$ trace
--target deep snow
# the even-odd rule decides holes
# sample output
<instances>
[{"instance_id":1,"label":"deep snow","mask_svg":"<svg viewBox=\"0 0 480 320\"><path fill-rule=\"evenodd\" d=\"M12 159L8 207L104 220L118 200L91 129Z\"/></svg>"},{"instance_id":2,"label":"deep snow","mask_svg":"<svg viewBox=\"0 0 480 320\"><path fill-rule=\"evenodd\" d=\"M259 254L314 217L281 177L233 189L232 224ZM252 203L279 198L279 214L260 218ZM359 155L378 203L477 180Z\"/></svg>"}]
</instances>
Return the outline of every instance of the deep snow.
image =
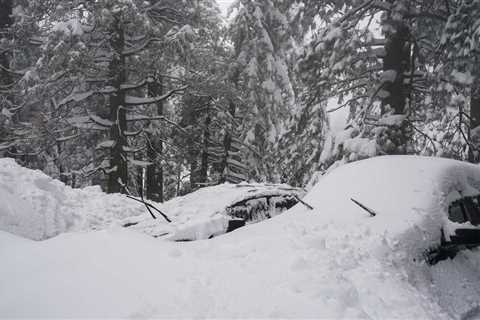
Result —
<instances>
[{"instance_id":1,"label":"deep snow","mask_svg":"<svg viewBox=\"0 0 480 320\"><path fill-rule=\"evenodd\" d=\"M142 204L138 204L122 195L118 194L104 194L99 187L89 187L82 189L73 189L37 170L32 170L19 166L13 159L3 158L0 162L0 230L8 231L35 240L40 240L52 237L67 231L73 231L102 229L120 219L146 214Z\"/></svg>"},{"instance_id":2,"label":"deep snow","mask_svg":"<svg viewBox=\"0 0 480 320\"><path fill-rule=\"evenodd\" d=\"M183 243L169 242L119 227L112 227L96 232L66 233L41 242L25 239L0 231L0 317L215 317L362 318L441 319L478 317L480 302L480 253L478 249L462 252L453 260L445 260L434 266L427 265L423 258L424 251L439 242L440 229L445 222L447 200L454 190L473 192L479 189L480 170L475 166L449 160L414 157L379 157L342 166L323 177L304 199L316 209L311 210L300 204L280 216L213 239ZM378 212L373 218L349 199L354 198Z\"/></svg>"},{"instance_id":3,"label":"deep snow","mask_svg":"<svg viewBox=\"0 0 480 320\"><path fill-rule=\"evenodd\" d=\"M206 239L213 235L225 233L229 218L225 213L226 207L252 195L276 195L303 194L302 190L283 185L247 184L232 185L228 183L202 189L184 196L175 198L164 203L152 203L173 221L169 225L156 211L151 210L158 218L153 220L144 205L119 194L107 194L102 192L99 187L89 187L81 189L73 189L37 170L31 170L20 166L12 159L0 159L0 229L35 240L43 240L68 231L87 231L104 229L112 225L136 224L130 228L156 237L164 236L171 240L182 239Z\"/></svg>"}]
</instances>

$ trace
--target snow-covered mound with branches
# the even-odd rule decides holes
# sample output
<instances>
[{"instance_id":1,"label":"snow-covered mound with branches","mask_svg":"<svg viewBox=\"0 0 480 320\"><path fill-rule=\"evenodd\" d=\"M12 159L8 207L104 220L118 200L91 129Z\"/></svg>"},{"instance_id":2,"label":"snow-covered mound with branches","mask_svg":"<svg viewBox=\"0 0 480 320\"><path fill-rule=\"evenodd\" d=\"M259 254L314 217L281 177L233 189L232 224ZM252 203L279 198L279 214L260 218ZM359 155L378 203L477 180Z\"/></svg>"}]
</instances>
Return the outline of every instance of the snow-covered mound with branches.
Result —
<instances>
[{"instance_id":1,"label":"snow-covered mound with branches","mask_svg":"<svg viewBox=\"0 0 480 320\"><path fill-rule=\"evenodd\" d=\"M153 209L152 213L158 217L153 219L144 205L119 194L107 194L101 191L99 187L89 187L81 189L73 189L37 170L31 170L20 166L12 159L0 159L0 225L0 229L35 240L43 240L67 231L96 230L103 229L113 225L131 225L131 229L143 232L155 237L163 236L172 240L186 240L203 239L216 235L225 233L230 217L225 210L230 206L253 196L279 198L303 194L301 190L284 185L246 184L225 184L204 188L182 197L175 198L162 204L152 203L171 219L173 223L168 223ZM278 214L283 210L269 213L270 216ZM261 200L254 199L250 202Z\"/></svg>"},{"instance_id":2,"label":"snow-covered mound with branches","mask_svg":"<svg viewBox=\"0 0 480 320\"><path fill-rule=\"evenodd\" d=\"M440 241L440 230L445 223L446 207L453 190L472 193L479 191L480 171L477 166L449 160L413 157L380 157L343 166L324 176L303 200L315 209L299 204L285 213L258 224L252 224L228 234L210 240L190 242L163 241L125 228L114 228L90 233L66 233L46 241L35 242L0 231L0 317L165 317L170 318L193 317L288 318L457 319L478 317L480 308L480 250L462 251L452 260L444 260L433 266L428 265L422 256L425 251ZM349 199L355 199L376 212L374 217Z\"/></svg>"},{"instance_id":3,"label":"snow-covered mound with branches","mask_svg":"<svg viewBox=\"0 0 480 320\"><path fill-rule=\"evenodd\" d=\"M155 221L148 215L130 217L122 221L121 225L132 225L130 228L155 237L164 237L171 240L185 240L206 239L210 237L225 233L229 220L236 217L244 219L248 223L261 221L279 214L286 210L285 205L291 205L292 198L296 196L300 197L304 195L302 189L291 187L287 185L274 185L255 183L250 184L246 183L234 184L225 183L220 185L202 188L184 196L174 198L162 204L155 205L172 220L172 224L166 224L160 216ZM241 212L247 213L248 217L236 213ZM294 203L299 202L293 198ZM269 207L266 202L271 202Z\"/></svg>"}]
</instances>

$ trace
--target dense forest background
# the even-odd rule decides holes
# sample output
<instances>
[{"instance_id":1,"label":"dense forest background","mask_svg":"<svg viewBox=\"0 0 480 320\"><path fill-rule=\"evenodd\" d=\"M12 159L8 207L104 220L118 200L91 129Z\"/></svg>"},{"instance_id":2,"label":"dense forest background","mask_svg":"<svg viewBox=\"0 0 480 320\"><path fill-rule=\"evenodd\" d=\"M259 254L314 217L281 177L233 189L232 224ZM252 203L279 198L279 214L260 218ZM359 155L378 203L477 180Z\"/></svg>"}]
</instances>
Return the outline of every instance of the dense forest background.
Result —
<instances>
[{"instance_id":1,"label":"dense forest background","mask_svg":"<svg viewBox=\"0 0 480 320\"><path fill-rule=\"evenodd\" d=\"M144 193L149 199L160 201L209 185L247 180L287 183L302 187L318 172L323 172L344 163L378 155L407 154L445 157L480 163L480 0L235 0L226 22L214 0L95 0L50 0L46 1L0 0L0 156L13 157L23 165L41 170L73 187L99 185L107 192ZM340 130L332 130L329 119L334 112L345 114L345 126Z\"/></svg>"}]
</instances>

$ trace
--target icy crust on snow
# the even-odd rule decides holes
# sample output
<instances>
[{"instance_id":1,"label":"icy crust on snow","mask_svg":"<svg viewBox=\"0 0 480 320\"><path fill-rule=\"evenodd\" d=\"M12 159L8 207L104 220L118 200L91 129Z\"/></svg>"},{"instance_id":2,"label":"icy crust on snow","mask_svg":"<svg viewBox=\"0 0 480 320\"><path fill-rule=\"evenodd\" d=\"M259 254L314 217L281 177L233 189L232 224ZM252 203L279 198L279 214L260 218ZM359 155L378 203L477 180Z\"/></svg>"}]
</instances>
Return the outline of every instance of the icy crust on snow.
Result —
<instances>
[{"instance_id":1,"label":"icy crust on snow","mask_svg":"<svg viewBox=\"0 0 480 320\"><path fill-rule=\"evenodd\" d=\"M43 240L67 231L95 230L104 228L111 224L127 217L145 214L145 208L122 195L116 194L104 194L99 187L89 187L82 189L73 189L37 170L31 170L20 166L13 159L3 158L0 162L0 230L6 231L35 240Z\"/></svg>"}]
</instances>

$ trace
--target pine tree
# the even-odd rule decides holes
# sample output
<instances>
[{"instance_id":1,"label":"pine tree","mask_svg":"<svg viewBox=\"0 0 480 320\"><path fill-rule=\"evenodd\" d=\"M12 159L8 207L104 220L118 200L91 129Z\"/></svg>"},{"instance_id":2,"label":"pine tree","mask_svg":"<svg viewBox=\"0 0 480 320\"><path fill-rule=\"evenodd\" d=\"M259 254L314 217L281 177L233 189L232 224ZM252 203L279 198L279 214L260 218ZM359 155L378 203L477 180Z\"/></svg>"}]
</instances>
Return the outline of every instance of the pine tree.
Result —
<instances>
[{"instance_id":1,"label":"pine tree","mask_svg":"<svg viewBox=\"0 0 480 320\"><path fill-rule=\"evenodd\" d=\"M238 89L246 92L251 115L249 121L250 130L246 136L246 143L252 145L253 150L250 164L252 177L259 179L275 180L278 174L273 155L279 139L285 128L285 121L289 118L294 101L294 95L288 62L288 52L291 48L293 39L291 29L285 14L281 9L282 3L273 1L252 1L240 0L236 2L239 11L232 22L230 32L235 49L234 55L235 61L231 73Z\"/></svg>"},{"instance_id":2,"label":"pine tree","mask_svg":"<svg viewBox=\"0 0 480 320\"><path fill-rule=\"evenodd\" d=\"M416 132L421 132L414 122L419 113L423 113L426 105L425 83L429 78L427 61L421 53L430 51L429 46L436 41L431 29L420 27L428 23L443 21L444 1L389 1L346 1L331 4L329 11L320 13L326 27L317 31L312 40L301 63L305 81L310 89L306 97L310 103L323 103L327 97L336 97L339 101L339 108L345 107L350 108L351 115L347 138L337 143L333 157L338 159L337 151L343 153L344 159L349 161L378 154L407 154L416 152L414 142ZM382 29L381 34L371 32L376 22Z\"/></svg>"}]
</instances>

